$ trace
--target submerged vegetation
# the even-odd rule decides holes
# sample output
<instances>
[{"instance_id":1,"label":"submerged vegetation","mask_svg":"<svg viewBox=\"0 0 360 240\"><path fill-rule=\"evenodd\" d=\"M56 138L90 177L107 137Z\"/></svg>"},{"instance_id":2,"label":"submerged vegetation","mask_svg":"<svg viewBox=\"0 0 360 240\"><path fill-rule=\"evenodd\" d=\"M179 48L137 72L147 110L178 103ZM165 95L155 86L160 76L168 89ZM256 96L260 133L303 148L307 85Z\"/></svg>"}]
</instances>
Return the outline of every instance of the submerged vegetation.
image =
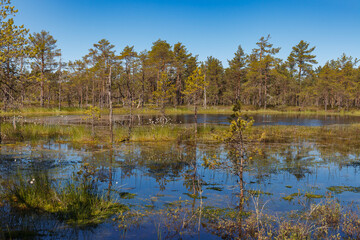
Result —
<instances>
[{"instance_id":1,"label":"submerged vegetation","mask_svg":"<svg viewBox=\"0 0 360 240\"><path fill-rule=\"evenodd\" d=\"M198 234L200 227L222 239L328 239L356 239L359 235L360 217L352 210L347 210L339 204L336 200L331 199L327 199L316 204L312 204L307 210L296 211L288 215L272 215L267 213L266 209L262 208L257 208L247 212L240 212L236 209L232 208L221 208L210 206L205 206L202 208L191 208L191 202L182 200L176 201L164 209L158 210L134 211L121 212L115 220L120 228L127 232L136 231L137 227L140 222L147 222L156 219L156 225L155 225L157 236L173 239L180 237L190 237Z\"/></svg>"}]
</instances>

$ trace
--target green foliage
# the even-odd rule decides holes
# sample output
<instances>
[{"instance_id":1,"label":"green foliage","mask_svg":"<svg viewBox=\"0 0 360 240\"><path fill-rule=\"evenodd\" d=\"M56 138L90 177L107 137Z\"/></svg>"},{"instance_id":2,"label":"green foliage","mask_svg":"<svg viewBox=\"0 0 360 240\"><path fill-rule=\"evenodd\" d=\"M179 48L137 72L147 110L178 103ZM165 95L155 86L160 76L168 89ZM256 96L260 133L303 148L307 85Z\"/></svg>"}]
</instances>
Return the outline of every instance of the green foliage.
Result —
<instances>
[{"instance_id":1,"label":"green foliage","mask_svg":"<svg viewBox=\"0 0 360 240\"><path fill-rule=\"evenodd\" d=\"M85 116L84 119L87 120L91 119L92 120L96 120L100 119L101 115L100 109L98 107L90 105L90 107L84 112Z\"/></svg>"},{"instance_id":2,"label":"green foliage","mask_svg":"<svg viewBox=\"0 0 360 240\"><path fill-rule=\"evenodd\" d=\"M204 89L205 88L208 86L208 82L205 79L205 77L200 68L196 68L192 74L185 80L185 88L183 92L183 94L189 97L190 99L193 98L194 104L194 105L197 104L197 99Z\"/></svg>"},{"instance_id":3,"label":"green foliage","mask_svg":"<svg viewBox=\"0 0 360 240\"><path fill-rule=\"evenodd\" d=\"M18 11L12 6L10 0L2 0L0 3L0 94L4 96L4 108L6 109L9 103L15 103L14 100L16 99L17 89L21 87L24 70L24 59L28 53L27 42L28 44L27 37L28 30L23 25L19 26L15 25L13 17Z\"/></svg>"},{"instance_id":4,"label":"green foliage","mask_svg":"<svg viewBox=\"0 0 360 240\"><path fill-rule=\"evenodd\" d=\"M157 88L153 93L154 101L159 103L161 107L161 110L164 115L165 111L165 106L172 97L173 99L175 92L175 85L174 85L166 72L163 72L161 75L160 79L157 82Z\"/></svg>"},{"instance_id":5,"label":"green foliage","mask_svg":"<svg viewBox=\"0 0 360 240\"><path fill-rule=\"evenodd\" d=\"M48 32L44 30L38 33L34 33L27 37L28 31L24 26L15 26L13 18L17 12L10 0L2 0L0 4L0 22L1 26L0 41L0 94L3 100L0 104L4 109L9 108L19 109L40 102L41 107L53 107L63 108L65 104L69 107L87 108L90 104L103 109L109 106L107 79L111 68L113 73L111 77L112 100L119 106L130 106L129 111L139 111L145 104L154 103L161 108L163 114L166 105L179 106L196 102L203 96L204 106L231 105L239 101L254 108L283 107L289 106L296 107L298 111L303 111L305 107L323 106L326 112L330 109L340 111L360 108L360 72L358 59L344 55L314 69L312 65L317 64L316 57L313 53L316 48L303 40L294 46L286 61L275 57L281 49L270 44L270 35L260 38L252 52L248 54L239 46L229 63L229 67L224 68L222 62L213 56L209 56L204 63L199 63L197 57L192 55L183 44L179 42L172 45L161 39L153 42L150 51L135 52L135 46L127 46L118 54L114 51L115 46L105 39L98 40L83 58L67 63L62 63L60 50L57 46L57 40ZM204 74L204 84L193 84L201 79ZM200 68L202 73L195 77L194 72Z\"/></svg>"},{"instance_id":6,"label":"green foliage","mask_svg":"<svg viewBox=\"0 0 360 240\"><path fill-rule=\"evenodd\" d=\"M226 90L226 84L224 76L224 68L220 60L214 57L210 56L211 57L207 57L207 59L205 62L204 68L205 68L204 74L206 75L206 80L209 84L210 85L206 88L207 90L207 100L208 104L215 105L217 105L224 104L223 97L224 94Z\"/></svg>"},{"instance_id":7,"label":"green foliage","mask_svg":"<svg viewBox=\"0 0 360 240\"><path fill-rule=\"evenodd\" d=\"M79 171L73 175L70 181L66 182L64 186L59 182L52 181L44 174L31 177L27 180L20 174L5 186L6 198L12 207L24 210L33 211L39 211L53 214L61 220L65 220L68 224L85 225L95 225L104 221L119 211L124 208L124 206L106 198L99 193L97 182L98 181L94 176L96 169L85 163Z\"/></svg>"}]
</instances>

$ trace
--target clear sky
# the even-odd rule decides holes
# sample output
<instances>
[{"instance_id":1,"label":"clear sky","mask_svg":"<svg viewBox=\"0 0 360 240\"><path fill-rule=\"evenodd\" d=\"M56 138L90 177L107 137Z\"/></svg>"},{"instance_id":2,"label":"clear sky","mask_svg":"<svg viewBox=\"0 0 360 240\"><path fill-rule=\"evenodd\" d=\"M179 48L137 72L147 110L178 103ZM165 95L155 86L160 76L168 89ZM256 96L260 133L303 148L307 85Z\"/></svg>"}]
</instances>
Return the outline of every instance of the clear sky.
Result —
<instances>
[{"instance_id":1,"label":"clear sky","mask_svg":"<svg viewBox=\"0 0 360 240\"><path fill-rule=\"evenodd\" d=\"M105 38L115 45L118 53L127 45L134 45L137 51L149 50L153 42L160 38L167 41L172 45L178 42L182 42L192 54L199 55L199 60L205 60L207 56L213 56L219 59L227 66L227 59L231 59L238 45L242 45L246 53L250 53L259 37L271 34L271 41L275 47L282 47L278 57L286 59L290 52L292 47L302 40L310 42L311 46L316 46L315 53L320 64L324 64L327 60L337 58L343 53L360 59L360 0L202 0L130 0L126 1L120 0L12 0L12 4L20 11L15 19L17 24L25 24L31 33L43 30L49 31L58 41L58 47L62 49L65 60L71 60L78 59L87 54L89 48L100 39Z\"/></svg>"}]
</instances>

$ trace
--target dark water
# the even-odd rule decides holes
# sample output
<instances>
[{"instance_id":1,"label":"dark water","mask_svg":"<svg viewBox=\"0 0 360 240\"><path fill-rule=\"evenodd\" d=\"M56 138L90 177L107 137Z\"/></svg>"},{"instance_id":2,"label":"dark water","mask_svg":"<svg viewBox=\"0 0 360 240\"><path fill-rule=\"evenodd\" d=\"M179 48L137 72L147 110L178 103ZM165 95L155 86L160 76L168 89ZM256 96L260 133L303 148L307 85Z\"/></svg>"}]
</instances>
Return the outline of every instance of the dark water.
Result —
<instances>
[{"instance_id":1,"label":"dark water","mask_svg":"<svg viewBox=\"0 0 360 240\"><path fill-rule=\"evenodd\" d=\"M84 164L88 163L97 168L100 188L104 193L111 191L113 198L121 203L129 205L131 209L142 211L145 207L155 212L165 208L180 199L191 209L202 204L207 207L236 209L239 200L238 195L239 191L238 178L230 168L210 169L202 166L204 157L217 156L223 163L229 159L223 145L216 144L154 143L130 143L117 146L110 150L100 145L95 147L67 143L43 142L41 143L28 143L16 145L2 145L0 155L0 182L6 182L20 172L26 178L30 179L39 172L46 173L53 179L65 181ZM268 144L263 147L263 155L256 158L246 167L244 178L246 191L260 191L264 193L259 195L260 206L266 204L266 211L279 214L304 208L295 201L288 201L281 198L296 192L326 195L329 186L348 186L359 187L360 151L356 146L338 147L304 139L285 144ZM159 231L165 239L167 229L162 221L163 216L155 215L148 216L125 232L118 225L116 221L110 220L97 226L82 228L67 225L58 221L51 216L19 213L5 206L1 208L0 220L2 231L31 230L37 238L52 239L158 239ZM170 238L179 239L179 237L186 239L198 238L205 239L219 239L203 226L199 233L186 232L182 235L176 235ZM352 203L360 204L359 192L354 190L337 194L338 199L344 204ZM202 184L203 200L191 198L193 187L200 180ZM248 199L244 210L254 210L254 200ZM132 199L121 199L123 192L134 194ZM322 199L306 199L304 203L308 206Z\"/></svg>"},{"instance_id":2,"label":"dark water","mask_svg":"<svg viewBox=\"0 0 360 240\"><path fill-rule=\"evenodd\" d=\"M289 115L283 114L278 115L270 114L258 114L250 116L255 120L255 125L287 125L310 126L321 126L337 124L345 124L360 123L360 117L355 116L315 115L297 115L293 114ZM84 124L88 123L83 116L77 115L68 115L64 116L58 116L36 117L25 118L23 121L49 124ZM198 123L203 124L229 124L229 115L217 114L198 114ZM182 124L187 124L194 123L194 116L191 114L184 114L182 115L170 115L166 117L169 123ZM156 115L135 115L132 122L136 125L141 124L139 125L149 124L152 122L157 122L160 116ZM123 115L114 115L114 120L117 125L127 125L129 122L129 116ZM101 120L97 121L97 125L105 125L108 123L107 116L102 116Z\"/></svg>"}]
</instances>

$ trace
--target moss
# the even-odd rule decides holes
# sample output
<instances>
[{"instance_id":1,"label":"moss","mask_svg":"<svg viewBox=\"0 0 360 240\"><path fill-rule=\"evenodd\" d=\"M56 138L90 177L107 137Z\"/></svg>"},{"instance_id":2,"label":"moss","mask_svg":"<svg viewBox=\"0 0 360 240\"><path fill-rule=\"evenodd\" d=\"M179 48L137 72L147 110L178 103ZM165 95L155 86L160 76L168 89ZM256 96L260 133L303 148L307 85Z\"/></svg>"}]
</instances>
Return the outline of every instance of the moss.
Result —
<instances>
[{"instance_id":1,"label":"moss","mask_svg":"<svg viewBox=\"0 0 360 240\"><path fill-rule=\"evenodd\" d=\"M201 196L198 194L183 193L183 194L188 196L189 197L193 199L207 199L207 197L205 196Z\"/></svg>"},{"instance_id":2,"label":"moss","mask_svg":"<svg viewBox=\"0 0 360 240\"><path fill-rule=\"evenodd\" d=\"M210 220L222 218L226 218L235 219L239 217L245 217L250 215L251 213L252 212L242 211L240 213L238 209L230 208L220 208L212 206L205 206L203 209L203 217L206 219Z\"/></svg>"},{"instance_id":3,"label":"moss","mask_svg":"<svg viewBox=\"0 0 360 240\"><path fill-rule=\"evenodd\" d=\"M264 192L260 190L247 190L247 192L251 195L255 196L264 195L273 195L273 194L268 192Z\"/></svg>"},{"instance_id":4,"label":"moss","mask_svg":"<svg viewBox=\"0 0 360 240\"><path fill-rule=\"evenodd\" d=\"M360 187L346 186L331 186L326 189L337 194L340 194L347 191L347 192L351 192L358 193L360 192Z\"/></svg>"},{"instance_id":5,"label":"moss","mask_svg":"<svg viewBox=\"0 0 360 240\"><path fill-rule=\"evenodd\" d=\"M293 200L295 196L296 197L301 196L301 193L297 192L298 193L294 193L284 197L281 198L288 201L289 201Z\"/></svg>"},{"instance_id":6,"label":"moss","mask_svg":"<svg viewBox=\"0 0 360 240\"><path fill-rule=\"evenodd\" d=\"M305 193L305 195L304 196L309 199L315 199L313 198L319 199L317 198L322 198L325 196L311 193Z\"/></svg>"}]
</instances>

